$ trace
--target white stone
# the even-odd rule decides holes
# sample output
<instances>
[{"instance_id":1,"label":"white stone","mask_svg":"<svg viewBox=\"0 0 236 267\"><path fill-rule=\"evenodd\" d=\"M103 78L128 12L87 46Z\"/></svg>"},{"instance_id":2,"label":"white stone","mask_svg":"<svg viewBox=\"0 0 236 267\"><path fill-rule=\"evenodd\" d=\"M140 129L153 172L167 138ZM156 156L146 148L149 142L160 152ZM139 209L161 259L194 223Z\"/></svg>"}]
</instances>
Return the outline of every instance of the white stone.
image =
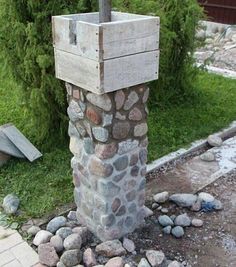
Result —
<instances>
[{"instance_id":1,"label":"white stone","mask_svg":"<svg viewBox=\"0 0 236 267\"><path fill-rule=\"evenodd\" d=\"M108 126L112 124L113 116L113 114L109 114L105 113L103 115L103 124L102 125L103 127Z\"/></svg>"},{"instance_id":2,"label":"white stone","mask_svg":"<svg viewBox=\"0 0 236 267\"><path fill-rule=\"evenodd\" d=\"M159 266L164 262L165 258L165 254L161 251L152 250L148 250L146 253L146 258L147 256L148 261L151 265L153 267L157 267Z\"/></svg>"},{"instance_id":3,"label":"white stone","mask_svg":"<svg viewBox=\"0 0 236 267\"><path fill-rule=\"evenodd\" d=\"M134 104L138 102L139 98L136 92L132 91L129 95L127 100L126 101L124 105L124 110L129 110Z\"/></svg>"},{"instance_id":4,"label":"white stone","mask_svg":"<svg viewBox=\"0 0 236 267\"><path fill-rule=\"evenodd\" d=\"M207 140L210 146L211 145L213 147L219 147L221 146L223 142L221 138L215 135L210 135Z\"/></svg>"},{"instance_id":5,"label":"white stone","mask_svg":"<svg viewBox=\"0 0 236 267\"><path fill-rule=\"evenodd\" d=\"M93 127L92 130L94 136L96 140L97 140L101 142L106 142L108 139L109 135L108 130L102 127Z\"/></svg>"},{"instance_id":6,"label":"white stone","mask_svg":"<svg viewBox=\"0 0 236 267\"><path fill-rule=\"evenodd\" d=\"M174 202L179 206L184 207L191 207L197 200L197 196L192 194L174 194L169 197L169 201L170 200Z\"/></svg>"},{"instance_id":7,"label":"white stone","mask_svg":"<svg viewBox=\"0 0 236 267\"><path fill-rule=\"evenodd\" d=\"M79 234L75 233L73 234L72 234L65 238L64 242L63 244L65 249L67 250L80 249L82 244L82 240Z\"/></svg>"},{"instance_id":8,"label":"white stone","mask_svg":"<svg viewBox=\"0 0 236 267\"><path fill-rule=\"evenodd\" d=\"M200 194L199 192L198 198L200 201L209 202L213 202L215 200L214 196L211 195L211 194L203 192L201 192Z\"/></svg>"},{"instance_id":9,"label":"white stone","mask_svg":"<svg viewBox=\"0 0 236 267\"><path fill-rule=\"evenodd\" d=\"M178 215L175 219L174 223L175 223L176 226L179 226L186 227L191 225L191 220L187 214L186 213L184 214Z\"/></svg>"},{"instance_id":10,"label":"white stone","mask_svg":"<svg viewBox=\"0 0 236 267\"><path fill-rule=\"evenodd\" d=\"M215 156L212 152L208 151L200 155L200 159L204 161L211 162L215 160Z\"/></svg>"},{"instance_id":11,"label":"white stone","mask_svg":"<svg viewBox=\"0 0 236 267\"><path fill-rule=\"evenodd\" d=\"M173 261L167 266L170 267L181 267L182 266L181 263L180 263L177 261Z\"/></svg>"},{"instance_id":12,"label":"white stone","mask_svg":"<svg viewBox=\"0 0 236 267\"><path fill-rule=\"evenodd\" d=\"M98 107L106 111L110 111L112 106L112 104L111 100L107 94L101 95L94 94L92 93L88 93L86 97L89 102Z\"/></svg>"},{"instance_id":13,"label":"white stone","mask_svg":"<svg viewBox=\"0 0 236 267\"><path fill-rule=\"evenodd\" d=\"M39 246L39 245L44 243L48 243L53 235L51 232L43 230L40 230L36 235L33 241L33 243L35 246Z\"/></svg>"},{"instance_id":14,"label":"white stone","mask_svg":"<svg viewBox=\"0 0 236 267\"><path fill-rule=\"evenodd\" d=\"M139 267L151 267L151 266L145 258L142 258L139 263L138 266Z\"/></svg>"},{"instance_id":15,"label":"white stone","mask_svg":"<svg viewBox=\"0 0 236 267\"><path fill-rule=\"evenodd\" d=\"M35 227L34 225L30 227L27 231L27 232L29 235L34 236L41 230L40 227L36 226Z\"/></svg>"},{"instance_id":16,"label":"white stone","mask_svg":"<svg viewBox=\"0 0 236 267\"><path fill-rule=\"evenodd\" d=\"M168 200L169 196L169 193L165 191L166 192L162 192L155 195L154 196L153 198L155 202L160 203L164 203Z\"/></svg>"},{"instance_id":17,"label":"white stone","mask_svg":"<svg viewBox=\"0 0 236 267\"><path fill-rule=\"evenodd\" d=\"M132 150L133 150L138 147L139 142L136 140L129 139L125 141L119 143L118 154L120 154L121 155L126 153Z\"/></svg>"},{"instance_id":18,"label":"white stone","mask_svg":"<svg viewBox=\"0 0 236 267\"><path fill-rule=\"evenodd\" d=\"M192 221L192 225L196 227L201 227L203 225L203 221L199 219L193 219Z\"/></svg>"}]
</instances>

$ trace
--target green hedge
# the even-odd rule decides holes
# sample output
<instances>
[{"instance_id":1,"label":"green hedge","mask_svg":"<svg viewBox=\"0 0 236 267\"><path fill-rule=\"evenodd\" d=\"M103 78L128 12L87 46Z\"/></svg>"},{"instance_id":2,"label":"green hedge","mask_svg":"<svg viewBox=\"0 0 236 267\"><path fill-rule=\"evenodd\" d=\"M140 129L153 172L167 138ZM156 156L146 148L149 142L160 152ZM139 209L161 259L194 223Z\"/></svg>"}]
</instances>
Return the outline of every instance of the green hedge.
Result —
<instances>
[{"instance_id":1,"label":"green hedge","mask_svg":"<svg viewBox=\"0 0 236 267\"><path fill-rule=\"evenodd\" d=\"M0 0L0 43L3 56L15 78L22 89L22 102L25 106L30 118L26 126L33 142L42 147L49 147L52 142L64 140L67 126L66 103L64 84L55 78L51 26L51 16L55 15L82 12L89 12L97 9L97 1L81 0L49 0L45 1L27 0ZM192 94L195 75L195 70L192 65L193 61L194 39L195 28L199 19L202 15L202 11L195 0L113 0L113 7L118 10L144 14L160 15L161 19L160 52L160 79L152 84L152 95L151 99L154 106L162 104L181 100Z\"/></svg>"}]
</instances>

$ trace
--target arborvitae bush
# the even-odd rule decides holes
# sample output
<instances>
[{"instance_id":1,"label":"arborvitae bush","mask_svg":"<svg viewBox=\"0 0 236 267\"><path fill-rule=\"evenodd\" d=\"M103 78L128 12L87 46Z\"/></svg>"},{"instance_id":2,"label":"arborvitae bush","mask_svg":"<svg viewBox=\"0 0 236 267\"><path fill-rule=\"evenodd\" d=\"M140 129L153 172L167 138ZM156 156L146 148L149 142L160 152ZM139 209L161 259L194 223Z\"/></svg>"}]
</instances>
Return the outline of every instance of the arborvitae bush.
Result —
<instances>
[{"instance_id":1,"label":"arborvitae bush","mask_svg":"<svg viewBox=\"0 0 236 267\"><path fill-rule=\"evenodd\" d=\"M30 136L32 141L41 147L49 147L53 141L58 144L64 139L67 127L66 104L65 84L55 78L51 23L51 16L65 14L80 12L89 12L93 9L91 1L85 0L49 0L45 1L27 0L0 0L0 51L15 79L22 89L22 102L25 106L27 114L27 118L31 118L26 125L28 136Z\"/></svg>"},{"instance_id":2,"label":"arborvitae bush","mask_svg":"<svg viewBox=\"0 0 236 267\"><path fill-rule=\"evenodd\" d=\"M199 21L203 16L203 12L196 0L113 0L116 8L121 10L135 13L156 15L161 17L160 48L160 62L159 81L151 83L151 96L150 101L152 104L159 105L173 104L191 99L194 94L194 84L197 72L197 70L194 66L194 60L193 55L196 43L195 40L195 31Z\"/></svg>"},{"instance_id":3,"label":"arborvitae bush","mask_svg":"<svg viewBox=\"0 0 236 267\"><path fill-rule=\"evenodd\" d=\"M65 14L81 12L89 12L97 8L97 0L49 0L45 1L27 0L0 0L0 41L1 53L17 82L22 88L23 103L30 118L26 126L32 141L39 145L50 146L51 141L59 143L65 136L67 125L65 88L63 83L55 78L51 25L51 16ZM196 69L193 66L193 53L195 45L195 28L202 13L196 0L113 0L113 7L119 10L136 13L157 15L161 17L160 55L160 73L158 82L151 83L152 89L151 103L172 103L183 99L192 94Z\"/></svg>"}]
</instances>

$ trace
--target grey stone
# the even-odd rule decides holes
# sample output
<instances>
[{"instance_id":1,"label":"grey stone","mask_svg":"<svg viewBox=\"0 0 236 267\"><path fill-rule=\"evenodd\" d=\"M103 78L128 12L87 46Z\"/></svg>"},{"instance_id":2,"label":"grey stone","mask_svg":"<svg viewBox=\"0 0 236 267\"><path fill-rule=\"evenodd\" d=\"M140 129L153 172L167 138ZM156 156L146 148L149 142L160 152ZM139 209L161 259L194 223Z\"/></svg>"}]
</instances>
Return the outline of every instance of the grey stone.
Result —
<instances>
[{"instance_id":1,"label":"grey stone","mask_svg":"<svg viewBox=\"0 0 236 267\"><path fill-rule=\"evenodd\" d=\"M102 127L93 127L92 130L94 136L96 140L101 141L99 142L103 142L105 143L108 139L109 135L108 130Z\"/></svg>"},{"instance_id":2,"label":"grey stone","mask_svg":"<svg viewBox=\"0 0 236 267\"><path fill-rule=\"evenodd\" d=\"M145 189L146 185L146 178L143 178L140 183L139 186L138 190L140 191Z\"/></svg>"},{"instance_id":3,"label":"grey stone","mask_svg":"<svg viewBox=\"0 0 236 267\"><path fill-rule=\"evenodd\" d=\"M214 196L211 195L211 194L203 192L201 192L200 194L199 192L198 198L200 201L211 202L213 202L215 200Z\"/></svg>"},{"instance_id":4,"label":"grey stone","mask_svg":"<svg viewBox=\"0 0 236 267\"><path fill-rule=\"evenodd\" d=\"M65 226L65 225L67 221L65 217L63 216L58 216L60 217L56 217L51 220L48 224L46 228L47 230L48 231L52 233L54 233L60 228L64 226Z\"/></svg>"},{"instance_id":5,"label":"grey stone","mask_svg":"<svg viewBox=\"0 0 236 267\"><path fill-rule=\"evenodd\" d=\"M208 151L200 155L200 159L204 161L209 162L215 161L215 156L212 152Z\"/></svg>"},{"instance_id":6,"label":"grey stone","mask_svg":"<svg viewBox=\"0 0 236 267\"><path fill-rule=\"evenodd\" d=\"M117 150L117 146L116 143L111 143L107 144L97 144L95 148L95 152L97 157L101 159L105 159L112 158L115 154Z\"/></svg>"},{"instance_id":7,"label":"grey stone","mask_svg":"<svg viewBox=\"0 0 236 267\"><path fill-rule=\"evenodd\" d=\"M129 209L129 213L135 213L137 210L137 205L134 203L133 203L129 206L128 211Z\"/></svg>"},{"instance_id":8,"label":"grey stone","mask_svg":"<svg viewBox=\"0 0 236 267\"><path fill-rule=\"evenodd\" d=\"M139 267L151 267L151 266L145 258L142 258L139 263L138 266Z\"/></svg>"},{"instance_id":9,"label":"grey stone","mask_svg":"<svg viewBox=\"0 0 236 267\"><path fill-rule=\"evenodd\" d=\"M116 216L121 216L125 214L126 212L126 206L122 205L124 206L121 206L118 210L116 214Z\"/></svg>"},{"instance_id":10,"label":"grey stone","mask_svg":"<svg viewBox=\"0 0 236 267\"><path fill-rule=\"evenodd\" d=\"M172 227L171 226L167 226L162 229L163 233L169 235L171 232Z\"/></svg>"},{"instance_id":11,"label":"grey stone","mask_svg":"<svg viewBox=\"0 0 236 267\"><path fill-rule=\"evenodd\" d=\"M139 98L136 92L132 91L129 95L127 100L125 102L124 106L124 110L129 110L134 104L138 102Z\"/></svg>"},{"instance_id":12,"label":"grey stone","mask_svg":"<svg viewBox=\"0 0 236 267\"><path fill-rule=\"evenodd\" d=\"M147 123L142 123L140 124L135 126L134 131L134 135L135 137L139 137L143 136L147 134L148 128Z\"/></svg>"},{"instance_id":13,"label":"grey stone","mask_svg":"<svg viewBox=\"0 0 236 267\"><path fill-rule=\"evenodd\" d=\"M87 248L84 252L83 256L83 260L85 267L92 267L96 265L97 263L95 256L91 248Z\"/></svg>"},{"instance_id":14,"label":"grey stone","mask_svg":"<svg viewBox=\"0 0 236 267\"><path fill-rule=\"evenodd\" d=\"M34 239L33 238L33 243L35 246L39 246L41 244L48 243L50 239L53 235L53 234L49 232L44 230L40 230L36 235Z\"/></svg>"},{"instance_id":15,"label":"grey stone","mask_svg":"<svg viewBox=\"0 0 236 267\"><path fill-rule=\"evenodd\" d=\"M169 193L165 191L166 192L162 192L157 194L153 196L154 201L158 203L165 203L169 198Z\"/></svg>"},{"instance_id":16,"label":"grey stone","mask_svg":"<svg viewBox=\"0 0 236 267\"><path fill-rule=\"evenodd\" d=\"M193 219L191 223L194 227L201 227L203 225L203 221L199 219Z\"/></svg>"},{"instance_id":17,"label":"grey stone","mask_svg":"<svg viewBox=\"0 0 236 267\"><path fill-rule=\"evenodd\" d=\"M39 260L41 264L44 264L50 267L56 266L59 261L59 258L53 246L48 243L47 244L43 244L39 245L38 250Z\"/></svg>"},{"instance_id":18,"label":"grey stone","mask_svg":"<svg viewBox=\"0 0 236 267\"><path fill-rule=\"evenodd\" d=\"M34 225L30 227L27 231L28 234L32 236L34 236L41 230L40 227Z\"/></svg>"},{"instance_id":19,"label":"grey stone","mask_svg":"<svg viewBox=\"0 0 236 267\"><path fill-rule=\"evenodd\" d=\"M135 167L132 167L130 172L131 176L136 177L138 176L139 172L139 167L137 166L133 166Z\"/></svg>"},{"instance_id":20,"label":"grey stone","mask_svg":"<svg viewBox=\"0 0 236 267\"><path fill-rule=\"evenodd\" d=\"M77 221L76 212L77 211L70 211L67 216L68 219L72 221Z\"/></svg>"},{"instance_id":21,"label":"grey stone","mask_svg":"<svg viewBox=\"0 0 236 267\"><path fill-rule=\"evenodd\" d=\"M184 214L178 215L175 219L174 223L175 223L176 226L179 226L186 227L191 225L191 220L187 214L186 213Z\"/></svg>"},{"instance_id":22,"label":"grey stone","mask_svg":"<svg viewBox=\"0 0 236 267\"><path fill-rule=\"evenodd\" d=\"M99 180L98 185L98 189L99 193L105 196L106 197L113 197L117 195L120 191L120 187L116 185L112 182L109 182L105 180Z\"/></svg>"},{"instance_id":23,"label":"grey stone","mask_svg":"<svg viewBox=\"0 0 236 267\"><path fill-rule=\"evenodd\" d=\"M118 122L113 125L112 133L114 138L117 139L123 139L127 137L129 133L130 129L130 126L129 122Z\"/></svg>"},{"instance_id":24,"label":"grey stone","mask_svg":"<svg viewBox=\"0 0 236 267\"><path fill-rule=\"evenodd\" d=\"M73 233L78 233L80 236L82 240L82 244L86 244L90 236L90 233L87 227L83 226L78 226L80 227L76 227L72 229Z\"/></svg>"},{"instance_id":25,"label":"grey stone","mask_svg":"<svg viewBox=\"0 0 236 267\"><path fill-rule=\"evenodd\" d=\"M173 261L167 266L170 267L180 267L183 265L177 261Z\"/></svg>"},{"instance_id":26,"label":"grey stone","mask_svg":"<svg viewBox=\"0 0 236 267\"><path fill-rule=\"evenodd\" d=\"M19 198L15 195L14 194L10 194L6 196L3 200L3 204L2 204L4 211L8 214L15 214L17 211L19 207L20 202Z\"/></svg>"},{"instance_id":27,"label":"grey stone","mask_svg":"<svg viewBox=\"0 0 236 267\"><path fill-rule=\"evenodd\" d=\"M173 230L171 231L172 235L176 237L176 238L180 238L184 236L184 231L183 227L179 226L177 226L171 229Z\"/></svg>"},{"instance_id":28,"label":"grey stone","mask_svg":"<svg viewBox=\"0 0 236 267\"><path fill-rule=\"evenodd\" d=\"M162 213L166 214L170 211L166 208L162 208L161 211Z\"/></svg>"},{"instance_id":29,"label":"grey stone","mask_svg":"<svg viewBox=\"0 0 236 267\"><path fill-rule=\"evenodd\" d=\"M170 196L169 199L170 200L177 204L178 206L183 207L191 207L197 200L197 196L192 194L174 194Z\"/></svg>"},{"instance_id":30,"label":"grey stone","mask_svg":"<svg viewBox=\"0 0 236 267\"><path fill-rule=\"evenodd\" d=\"M50 240L50 244L55 248L56 252L58 252L58 253L62 252L64 248L63 243L63 241L61 237L57 235L53 236L52 236Z\"/></svg>"},{"instance_id":31,"label":"grey stone","mask_svg":"<svg viewBox=\"0 0 236 267\"><path fill-rule=\"evenodd\" d=\"M106 227L110 227L115 224L115 216L112 214L108 214L110 215L105 215L101 216L101 224Z\"/></svg>"},{"instance_id":32,"label":"grey stone","mask_svg":"<svg viewBox=\"0 0 236 267\"><path fill-rule=\"evenodd\" d=\"M200 211L201 207L201 205L202 201L198 199L191 207L191 210L196 212Z\"/></svg>"},{"instance_id":33,"label":"grey stone","mask_svg":"<svg viewBox=\"0 0 236 267\"><path fill-rule=\"evenodd\" d=\"M120 90L115 93L115 97L114 100L115 98L116 108L117 110L121 109L124 104L125 99L125 95L123 91L121 90Z\"/></svg>"},{"instance_id":34,"label":"grey stone","mask_svg":"<svg viewBox=\"0 0 236 267\"><path fill-rule=\"evenodd\" d=\"M126 198L128 202L130 202L134 200L136 196L136 190L134 190L130 191L130 192L126 194Z\"/></svg>"},{"instance_id":35,"label":"grey stone","mask_svg":"<svg viewBox=\"0 0 236 267\"><path fill-rule=\"evenodd\" d=\"M221 138L215 135L210 135L207 140L210 146L215 147L219 147L221 146L223 142Z\"/></svg>"},{"instance_id":36,"label":"grey stone","mask_svg":"<svg viewBox=\"0 0 236 267\"><path fill-rule=\"evenodd\" d=\"M85 138L83 140L84 145L84 149L87 154L93 154L94 152L94 147L92 139L89 137Z\"/></svg>"},{"instance_id":37,"label":"grey stone","mask_svg":"<svg viewBox=\"0 0 236 267\"><path fill-rule=\"evenodd\" d=\"M106 111L110 111L112 107L112 103L110 97L109 98L108 94L99 95L91 93L88 93L86 96L87 100L94 105Z\"/></svg>"},{"instance_id":38,"label":"grey stone","mask_svg":"<svg viewBox=\"0 0 236 267\"><path fill-rule=\"evenodd\" d=\"M56 233L56 235L59 235L63 240L67 237L73 233L71 228L69 227L63 227L59 229L58 229Z\"/></svg>"},{"instance_id":39,"label":"grey stone","mask_svg":"<svg viewBox=\"0 0 236 267\"><path fill-rule=\"evenodd\" d=\"M136 154L132 154L130 157L130 166L133 166L137 164L139 159L139 157L137 153Z\"/></svg>"},{"instance_id":40,"label":"grey stone","mask_svg":"<svg viewBox=\"0 0 236 267\"><path fill-rule=\"evenodd\" d=\"M147 256L148 261L151 265L153 267L157 267L161 265L164 261L165 260L165 256L163 252L161 251L152 250L148 250L146 253L146 258Z\"/></svg>"},{"instance_id":41,"label":"grey stone","mask_svg":"<svg viewBox=\"0 0 236 267\"><path fill-rule=\"evenodd\" d=\"M82 244L82 240L79 234L78 233L74 233L72 234L65 238L65 239L63 243L65 249L68 250L78 249L78 250L80 249Z\"/></svg>"},{"instance_id":42,"label":"grey stone","mask_svg":"<svg viewBox=\"0 0 236 267\"><path fill-rule=\"evenodd\" d=\"M124 154L128 152L133 150L138 147L139 143L137 140L127 139L129 140L124 141L119 143L118 154Z\"/></svg>"},{"instance_id":43,"label":"grey stone","mask_svg":"<svg viewBox=\"0 0 236 267\"><path fill-rule=\"evenodd\" d=\"M126 120L126 115L122 115L120 112L116 112L115 118L121 120Z\"/></svg>"},{"instance_id":44,"label":"grey stone","mask_svg":"<svg viewBox=\"0 0 236 267\"><path fill-rule=\"evenodd\" d=\"M114 212L118 212L117 211L121 205L121 200L119 198L115 198L113 202L111 207L113 212L116 213Z\"/></svg>"},{"instance_id":45,"label":"grey stone","mask_svg":"<svg viewBox=\"0 0 236 267\"><path fill-rule=\"evenodd\" d=\"M116 161L115 159L114 165L116 169L116 170L121 171L127 168L128 164L128 156L126 155L121 157L119 157Z\"/></svg>"},{"instance_id":46,"label":"grey stone","mask_svg":"<svg viewBox=\"0 0 236 267\"><path fill-rule=\"evenodd\" d=\"M146 103L148 99L149 95L149 93L150 89L148 88L147 87L144 93L143 98L142 100L144 104L145 103Z\"/></svg>"},{"instance_id":47,"label":"grey stone","mask_svg":"<svg viewBox=\"0 0 236 267\"><path fill-rule=\"evenodd\" d=\"M142 120L142 113L139 109L135 107L135 108L132 109L129 114L129 119L133 121L138 121Z\"/></svg>"},{"instance_id":48,"label":"grey stone","mask_svg":"<svg viewBox=\"0 0 236 267\"><path fill-rule=\"evenodd\" d=\"M80 263L82 259L82 255L80 251L78 250L69 250L67 251L66 251L62 254L61 259L60 259L62 263L68 267L72 267Z\"/></svg>"},{"instance_id":49,"label":"grey stone","mask_svg":"<svg viewBox=\"0 0 236 267\"><path fill-rule=\"evenodd\" d=\"M143 210L144 214L144 218L146 218L152 216L153 216L154 212L150 209L148 207L144 206L142 210Z\"/></svg>"},{"instance_id":50,"label":"grey stone","mask_svg":"<svg viewBox=\"0 0 236 267\"><path fill-rule=\"evenodd\" d=\"M127 228L131 228L132 227L134 222L132 217L130 216L128 216L125 220L125 224Z\"/></svg>"},{"instance_id":51,"label":"grey stone","mask_svg":"<svg viewBox=\"0 0 236 267\"><path fill-rule=\"evenodd\" d=\"M142 165L146 164L147 160L147 153L148 155L147 149L141 149L139 153L139 158Z\"/></svg>"},{"instance_id":52,"label":"grey stone","mask_svg":"<svg viewBox=\"0 0 236 267\"><path fill-rule=\"evenodd\" d=\"M90 173L96 176L103 177L108 177L112 174L113 170L113 168L111 164L103 163L105 162L95 157L92 157L88 165L88 166Z\"/></svg>"},{"instance_id":53,"label":"grey stone","mask_svg":"<svg viewBox=\"0 0 236 267\"><path fill-rule=\"evenodd\" d=\"M175 215L171 215L170 217L173 222L174 222L174 221L177 216Z\"/></svg>"},{"instance_id":54,"label":"grey stone","mask_svg":"<svg viewBox=\"0 0 236 267\"><path fill-rule=\"evenodd\" d=\"M115 257L111 259L105 264L105 267L122 267L124 266L124 262L122 258L120 257Z\"/></svg>"},{"instance_id":55,"label":"grey stone","mask_svg":"<svg viewBox=\"0 0 236 267\"><path fill-rule=\"evenodd\" d=\"M71 84L67 82L65 84L67 92L68 95L71 96L73 91L73 89L72 84Z\"/></svg>"},{"instance_id":56,"label":"grey stone","mask_svg":"<svg viewBox=\"0 0 236 267\"><path fill-rule=\"evenodd\" d=\"M127 238L124 238L123 241L123 246L127 251L131 253L135 251L135 245L133 241Z\"/></svg>"},{"instance_id":57,"label":"grey stone","mask_svg":"<svg viewBox=\"0 0 236 267\"><path fill-rule=\"evenodd\" d=\"M82 125L82 123L78 122L75 123L76 128L80 135L84 137L86 135L86 131L84 127L86 126ZM84 123L85 125L85 120Z\"/></svg>"},{"instance_id":58,"label":"grey stone","mask_svg":"<svg viewBox=\"0 0 236 267\"><path fill-rule=\"evenodd\" d=\"M70 103L68 108L67 111L69 117L72 122L76 122L77 120L85 118L84 117L84 113L79 105L76 101L72 100Z\"/></svg>"},{"instance_id":59,"label":"grey stone","mask_svg":"<svg viewBox=\"0 0 236 267\"><path fill-rule=\"evenodd\" d=\"M127 172L125 171L113 177L113 181L117 183L121 181L125 176Z\"/></svg>"},{"instance_id":60,"label":"grey stone","mask_svg":"<svg viewBox=\"0 0 236 267\"><path fill-rule=\"evenodd\" d=\"M174 223L169 216L165 215L162 215L158 217L158 220L161 225L165 227L166 226L173 226L174 224Z\"/></svg>"},{"instance_id":61,"label":"grey stone","mask_svg":"<svg viewBox=\"0 0 236 267\"><path fill-rule=\"evenodd\" d=\"M74 136L78 138L78 139L82 138L80 136L80 134L74 124L70 121L69 120L68 134L70 137Z\"/></svg>"},{"instance_id":62,"label":"grey stone","mask_svg":"<svg viewBox=\"0 0 236 267\"><path fill-rule=\"evenodd\" d=\"M102 125L103 127L108 126L112 124L113 116L113 114L108 114L104 113L103 116L103 124Z\"/></svg>"},{"instance_id":63,"label":"grey stone","mask_svg":"<svg viewBox=\"0 0 236 267\"><path fill-rule=\"evenodd\" d=\"M57 265L57 267L66 267L62 262L58 262Z\"/></svg>"},{"instance_id":64,"label":"grey stone","mask_svg":"<svg viewBox=\"0 0 236 267\"><path fill-rule=\"evenodd\" d=\"M213 202L214 208L216 210L222 210L223 209L223 205L221 201L215 199Z\"/></svg>"},{"instance_id":65,"label":"grey stone","mask_svg":"<svg viewBox=\"0 0 236 267\"><path fill-rule=\"evenodd\" d=\"M126 254L126 250L123 248L122 243L118 240L110 240L112 241L107 241L100 244L96 246L96 253L103 256L108 257L112 257L125 255Z\"/></svg>"}]
</instances>

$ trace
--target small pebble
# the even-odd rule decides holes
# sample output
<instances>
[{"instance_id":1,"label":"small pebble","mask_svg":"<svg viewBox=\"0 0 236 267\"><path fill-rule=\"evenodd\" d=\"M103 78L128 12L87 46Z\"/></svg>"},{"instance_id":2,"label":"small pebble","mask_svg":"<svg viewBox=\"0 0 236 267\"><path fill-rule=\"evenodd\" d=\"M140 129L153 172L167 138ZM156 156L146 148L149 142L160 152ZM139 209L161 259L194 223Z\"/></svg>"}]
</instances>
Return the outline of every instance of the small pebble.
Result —
<instances>
[{"instance_id":1,"label":"small pebble","mask_svg":"<svg viewBox=\"0 0 236 267\"><path fill-rule=\"evenodd\" d=\"M193 219L191 223L194 227L201 227L203 225L203 221L199 219Z\"/></svg>"}]
</instances>

